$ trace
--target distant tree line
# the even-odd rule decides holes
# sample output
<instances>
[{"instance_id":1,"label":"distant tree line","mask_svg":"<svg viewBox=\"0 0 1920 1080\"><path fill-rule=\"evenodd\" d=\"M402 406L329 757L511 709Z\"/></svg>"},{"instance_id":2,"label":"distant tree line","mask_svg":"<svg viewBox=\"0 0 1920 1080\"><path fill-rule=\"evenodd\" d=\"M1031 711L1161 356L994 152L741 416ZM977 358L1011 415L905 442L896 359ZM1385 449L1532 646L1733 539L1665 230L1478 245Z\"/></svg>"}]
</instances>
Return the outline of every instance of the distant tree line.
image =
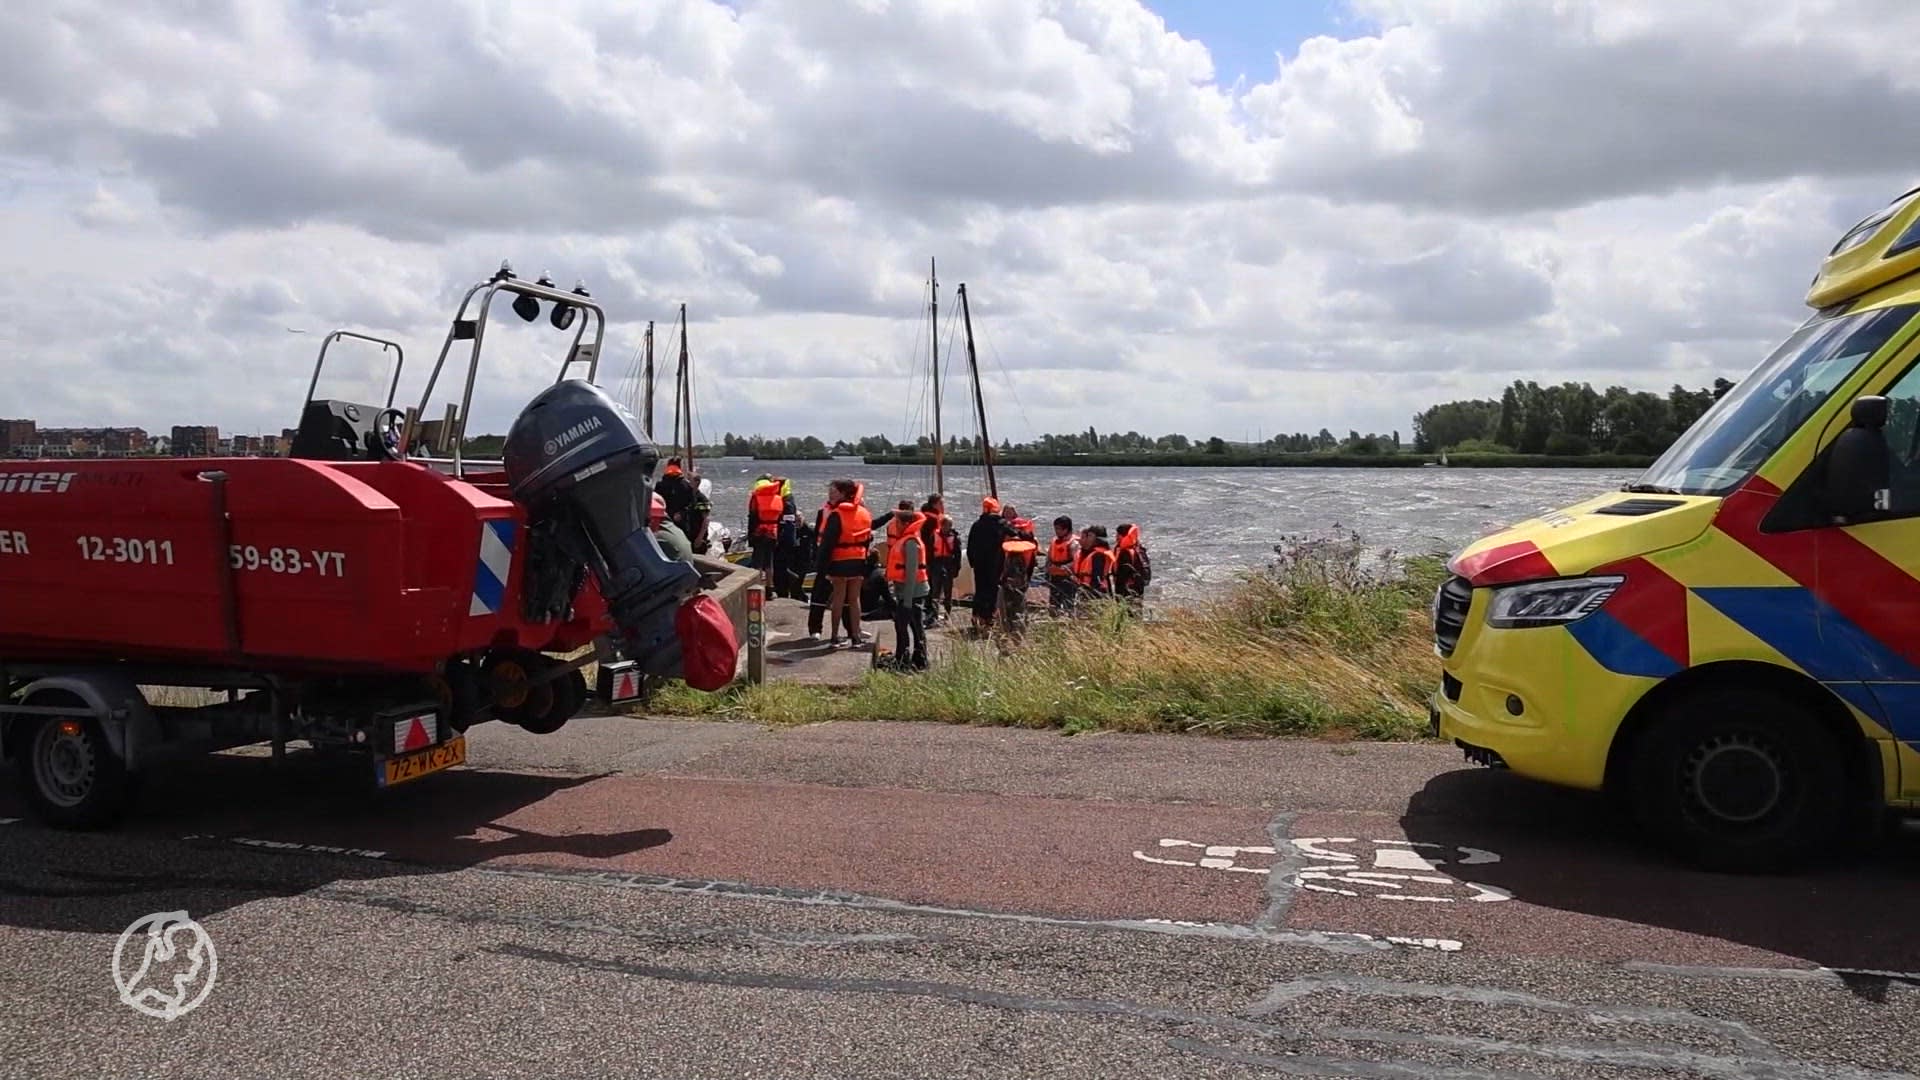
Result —
<instances>
[{"instance_id":1,"label":"distant tree line","mask_svg":"<svg viewBox=\"0 0 1920 1080\"><path fill-rule=\"evenodd\" d=\"M803 437L769 438L758 435L739 436L729 432L724 435L719 451L721 456L752 457L774 459L823 459L830 455L829 447L820 439L811 435Z\"/></svg>"},{"instance_id":2,"label":"distant tree line","mask_svg":"<svg viewBox=\"0 0 1920 1080\"><path fill-rule=\"evenodd\" d=\"M1735 384L1718 378L1710 388L1694 390L1675 384L1666 395L1614 386L1599 392L1583 381L1544 386L1532 381L1514 381L1498 399L1462 400L1437 404L1413 417L1413 449L1424 454L1441 451L1543 454L1574 456L1596 453L1659 455Z\"/></svg>"}]
</instances>

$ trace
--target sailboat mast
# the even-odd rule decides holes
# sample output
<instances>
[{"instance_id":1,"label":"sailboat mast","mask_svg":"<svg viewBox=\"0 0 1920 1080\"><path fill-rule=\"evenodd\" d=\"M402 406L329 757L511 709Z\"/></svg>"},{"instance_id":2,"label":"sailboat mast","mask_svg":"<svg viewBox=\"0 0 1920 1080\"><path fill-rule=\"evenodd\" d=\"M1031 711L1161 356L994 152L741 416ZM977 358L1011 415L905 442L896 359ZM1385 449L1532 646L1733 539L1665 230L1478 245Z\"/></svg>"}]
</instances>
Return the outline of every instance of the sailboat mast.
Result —
<instances>
[{"instance_id":1,"label":"sailboat mast","mask_svg":"<svg viewBox=\"0 0 1920 1080\"><path fill-rule=\"evenodd\" d=\"M957 288L964 323L969 371L981 444L982 456L989 495L998 499L997 483L994 470L994 449L988 430L966 287L962 282Z\"/></svg>"},{"instance_id":2,"label":"sailboat mast","mask_svg":"<svg viewBox=\"0 0 1920 1080\"><path fill-rule=\"evenodd\" d=\"M689 474L693 472L694 458L694 421L691 400L691 375L687 336L686 306L683 302L679 309L680 327L680 348L678 361L679 375L678 381L682 397L681 406L685 420L684 466Z\"/></svg>"},{"instance_id":3,"label":"sailboat mast","mask_svg":"<svg viewBox=\"0 0 1920 1080\"><path fill-rule=\"evenodd\" d=\"M944 439L942 423L941 382L938 347L937 261L930 257L930 348L933 391L934 493L943 493L945 489L944 478Z\"/></svg>"},{"instance_id":4,"label":"sailboat mast","mask_svg":"<svg viewBox=\"0 0 1920 1080\"><path fill-rule=\"evenodd\" d=\"M655 372L654 361L654 322L650 320L647 325L644 340L643 394L644 430L649 440L655 440L654 405Z\"/></svg>"}]
</instances>

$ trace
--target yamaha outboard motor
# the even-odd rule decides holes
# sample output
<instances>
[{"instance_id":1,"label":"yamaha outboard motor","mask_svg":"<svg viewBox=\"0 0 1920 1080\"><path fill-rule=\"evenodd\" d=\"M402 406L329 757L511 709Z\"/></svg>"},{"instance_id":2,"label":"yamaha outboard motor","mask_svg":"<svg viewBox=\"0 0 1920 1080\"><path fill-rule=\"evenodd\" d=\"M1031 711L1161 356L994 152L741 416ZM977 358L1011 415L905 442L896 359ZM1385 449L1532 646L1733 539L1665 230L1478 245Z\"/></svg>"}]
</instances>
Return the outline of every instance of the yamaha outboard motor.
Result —
<instances>
[{"instance_id":1,"label":"yamaha outboard motor","mask_svg":"<svg viewBox=\"0 0 1920 1080\"><path fill-rule=\"evenodd\" d=\"M625 639L625 652L651 674L679 677L682 659L674 618L683 601L700 590L701 578L693 565L665 556L649 528L653 472L660 456L632 415L599 388L583 380L566 380L549 388L531 401L510 426L502 456L513 497L529 509L529 531L552 541L535 545L529 557L528 579L558 583L562 607L571 595L580 565L591 570ZM555 589L527 588L528 604L550 603Z\"/></svg>"}]
</instances>

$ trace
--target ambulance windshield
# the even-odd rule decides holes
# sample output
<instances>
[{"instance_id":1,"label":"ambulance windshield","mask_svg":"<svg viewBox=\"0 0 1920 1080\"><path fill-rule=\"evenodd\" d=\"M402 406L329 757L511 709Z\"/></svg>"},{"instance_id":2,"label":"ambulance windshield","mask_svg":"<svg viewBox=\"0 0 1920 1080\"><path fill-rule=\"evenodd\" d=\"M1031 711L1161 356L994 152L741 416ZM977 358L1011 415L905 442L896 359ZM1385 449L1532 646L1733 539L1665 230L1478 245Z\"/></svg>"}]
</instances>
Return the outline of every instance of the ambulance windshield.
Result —
<instances>
[{"instance_id":1,"label":"ambulance windshield","mask_svg":"<svg viewBox=\"0 0 1920 1080\"><path fill-rule=\"evenodd\" d=\"M1702 416L1633 486L1632 490L1663 490L1692 495L1725 495L1740 485L1822 406L1837 387L1911 319L1920 306L1912 304L1810 320Z\"/></svg>"}]
</instances>

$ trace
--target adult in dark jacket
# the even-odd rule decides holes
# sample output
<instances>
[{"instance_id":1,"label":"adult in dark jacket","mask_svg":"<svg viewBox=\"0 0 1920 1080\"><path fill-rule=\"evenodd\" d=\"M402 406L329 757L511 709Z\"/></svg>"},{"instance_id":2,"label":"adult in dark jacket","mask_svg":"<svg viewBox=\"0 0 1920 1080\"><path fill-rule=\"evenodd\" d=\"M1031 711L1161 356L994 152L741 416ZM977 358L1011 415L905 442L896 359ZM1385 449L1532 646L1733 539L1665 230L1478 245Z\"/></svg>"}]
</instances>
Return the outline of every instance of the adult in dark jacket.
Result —
<instances>
[{"instance_id":1,"label":"adult in dark jacket","mask_svg":"<svg viewBox=\"0 0 1920 1080\"><path fill-rule=\"evenodd\" d=\"M680 461L677 457L668 459L661 480L655 485L655 490L665 502L668 518L693 540L691 513L699 493L684 472Z\"/></svg>"},{"instance_id":2,"label":"adult in dark jacket","mask_svg":"<svg viewBox=\"0 0 1920 1080\"><path fill-rule=\"evenodd\" d=\"M1000 580L1004 556L1002 545L1011 534L1011 527L1000 515L1000 505L997 499L989 497L982 501L982 513L969 531L966 546L966 557L974 572L975 586L973 608L975 627L983 631L992 629L998 604L999 590L996 586Z\"/></svg>"}]
</instances>

